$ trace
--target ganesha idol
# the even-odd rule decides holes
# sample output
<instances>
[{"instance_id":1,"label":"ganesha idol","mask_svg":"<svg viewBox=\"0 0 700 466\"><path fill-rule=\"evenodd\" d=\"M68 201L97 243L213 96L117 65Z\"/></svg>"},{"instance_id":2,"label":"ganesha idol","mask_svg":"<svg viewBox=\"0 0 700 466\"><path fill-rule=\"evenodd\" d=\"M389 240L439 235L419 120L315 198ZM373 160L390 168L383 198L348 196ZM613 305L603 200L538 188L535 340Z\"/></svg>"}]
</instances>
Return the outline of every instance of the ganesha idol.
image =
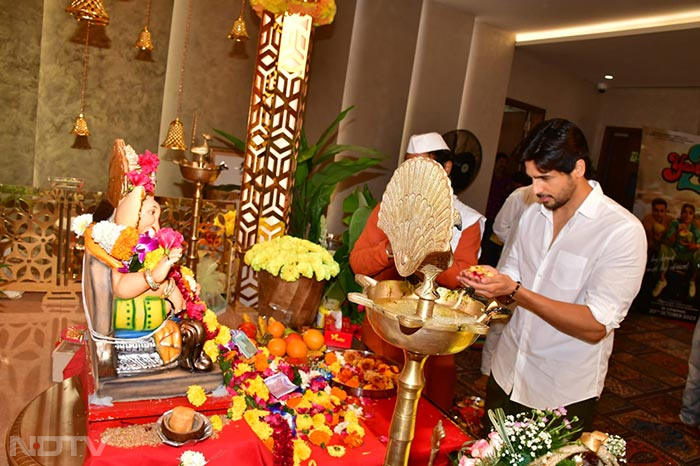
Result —
<instances>
[{"instance_id":1,"label":"ganesha idol","mask_svg":"<svg viewBox=\"0 0 700 466\"><path fill-rule=\"evenodd\" d=\"M161 209L153 195L157 155L149 153L138 155L119 139L113 152L112 172L116 163L122 172L119 199L114 209L104 205L99 206L95 213L79 216L72 222L72 230L79 236L84 236L85 252L83 271L83 299L91 343L94 376L101 381L127 376L131 382L149 375L160 373L170 381L173 377L171 370L184 369L189 373L210 371L213 363L204 350L208 334L212 335L217 328L209 329L205 323L206 304L200 299L192 271L178 264L183 252L183 236L170 228L160 228L159 220Z\"/></svg>"}]
</instances>

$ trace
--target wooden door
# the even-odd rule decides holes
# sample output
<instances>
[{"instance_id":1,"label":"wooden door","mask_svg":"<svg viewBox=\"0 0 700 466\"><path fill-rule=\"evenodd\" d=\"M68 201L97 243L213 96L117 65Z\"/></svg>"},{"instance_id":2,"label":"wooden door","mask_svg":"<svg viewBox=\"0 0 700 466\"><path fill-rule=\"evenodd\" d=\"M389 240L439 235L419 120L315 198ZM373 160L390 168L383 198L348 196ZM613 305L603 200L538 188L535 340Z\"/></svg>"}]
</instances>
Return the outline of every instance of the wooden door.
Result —
<instances>
[{"instance_id":1,"label":"wooden door","mask_svg":"<svg viewBox=\"0 0 700 466\"><path fill-rule=\"evenodd\" d=\"M636 186L639 163L639 153L641 146L642 129L638 128L614 127L606 127L605 133L601 149L597 172L599 180L605 194L613 199L632 212L635 196Z\"/></svg>"}]
</instances>

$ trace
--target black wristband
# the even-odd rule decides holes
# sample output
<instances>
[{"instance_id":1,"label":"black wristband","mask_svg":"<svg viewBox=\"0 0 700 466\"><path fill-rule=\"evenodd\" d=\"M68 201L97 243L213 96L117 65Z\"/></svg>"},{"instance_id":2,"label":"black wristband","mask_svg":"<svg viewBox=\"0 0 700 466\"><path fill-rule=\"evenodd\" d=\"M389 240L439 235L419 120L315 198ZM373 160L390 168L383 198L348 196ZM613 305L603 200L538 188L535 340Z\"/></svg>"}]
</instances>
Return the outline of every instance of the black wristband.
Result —
<instances>
[{"instance_id":1,"label":"black wristband","mask_svg":"<svg viewBox=\"0 0 700 466\"><path fill-rule=\"evenodd\" d=\"M517 280L515 289L508 295L506 297L503 303L503 304L508 305L512 304L515 300L515 298L514 300L516 294L519 290L521 286L521 282Z\"/></svg>"}]
</instances>

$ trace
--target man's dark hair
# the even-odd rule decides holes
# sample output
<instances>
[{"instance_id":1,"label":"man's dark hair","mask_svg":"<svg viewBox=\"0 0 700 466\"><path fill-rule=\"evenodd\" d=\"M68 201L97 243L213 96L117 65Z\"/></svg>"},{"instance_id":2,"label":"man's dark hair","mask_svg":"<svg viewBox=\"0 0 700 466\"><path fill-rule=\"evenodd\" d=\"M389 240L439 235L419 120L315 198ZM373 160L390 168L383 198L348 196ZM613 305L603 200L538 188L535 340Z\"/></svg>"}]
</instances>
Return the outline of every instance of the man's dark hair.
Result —
<instances>
[{"instance_id":1,"label":"man's dark hair","mask_svg":"<svg viewBox=\"0 0 700 466\"><path fill-rule=\"evenodd\" d=\"M582 159L586 163L585 179L593 179L593 169L589 154L588 146L583 132L573 123L564 119L549 119L539 124L521 141L514 153L519 156L521 162L533 161L538 169L543 172L554 170L568 174L572 172L578 160Z\"/></svg>"},{"instance_id":2,"label":"man's dark hair","mask_svg":"<svg viewBox=\"0 0 700 466\"><path fill-rule=\"evenodd\" d=\"M452 152L448 150L436 150L430 152L431 157L437 162L444 166L446 162L452 160Z\"/></svg>"},{"instance_id":3,"label":"man's dark hair","mask_svg":"<svg viewBox=\"0 0 700 466\"><path fill-rule=\"evenodd\" d=\"M652 207L653 207L657 205L662 205L667 208L668 207L667 202L665 199L657 197L658 198L654 198L651 202Z\"/></svg>"}]
</instances>

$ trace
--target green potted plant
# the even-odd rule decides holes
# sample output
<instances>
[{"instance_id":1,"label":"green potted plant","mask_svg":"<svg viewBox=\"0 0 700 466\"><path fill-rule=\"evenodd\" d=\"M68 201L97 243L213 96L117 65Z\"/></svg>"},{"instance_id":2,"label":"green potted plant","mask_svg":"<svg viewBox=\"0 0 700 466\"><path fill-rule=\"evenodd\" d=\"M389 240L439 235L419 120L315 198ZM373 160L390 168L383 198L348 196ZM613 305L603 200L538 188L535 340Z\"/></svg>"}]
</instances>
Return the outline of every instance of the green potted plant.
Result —
<instances>
[{"instance_id":1,"label":"green potted plant","mask_svg":"<svg viewBox=\"0 0 700 466\"><path fill-rule=\"evenodd\" d=\"M303 128L300 137L291 208L290 221L287 234L299 238L306 239L317 244L325 244L326 240L325 216L331 200L331 196L338 184L363 171L380 163L383 157L378 151L361 146L331 143L331 139L337 132L339 126L353 108L352 106L340 112L315 143L309 143ZM361 232L368 216L377 202L366 187L357 189L343 201L344 224L349 228L342 235L342 244L334 254L334 258L341 268L339 274L327 282L324 295L343 303L343 313L355 321L361 318L356 315L354 306L346 301L347 291L359 291L349 264L349 254L355 241ZM232 147L241 151L245 151L245 143L240 139L226 132L215 129ZM366 155L358 157L344 157L336 160L336 156L345 152L353 152Z\"/></svg>"}]
</instances>

